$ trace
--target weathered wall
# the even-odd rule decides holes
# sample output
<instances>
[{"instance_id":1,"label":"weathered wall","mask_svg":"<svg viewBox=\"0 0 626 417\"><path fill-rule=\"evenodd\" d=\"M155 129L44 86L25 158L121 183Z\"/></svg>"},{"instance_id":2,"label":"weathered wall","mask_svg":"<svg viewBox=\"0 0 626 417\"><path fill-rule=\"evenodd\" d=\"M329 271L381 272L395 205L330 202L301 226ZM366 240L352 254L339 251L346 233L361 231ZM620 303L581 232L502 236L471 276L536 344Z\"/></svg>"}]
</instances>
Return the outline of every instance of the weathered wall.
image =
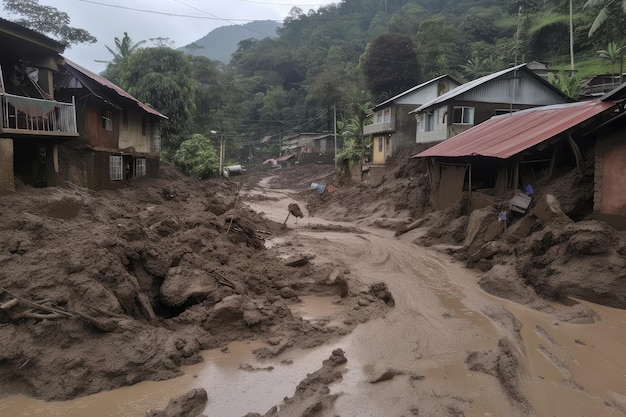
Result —
<instances>
[{"instance_id":1,"label":"weathered wall","mask_svg":"<svg viewBox=\"0 0 626 417\"><path fill-rule=\"evenodd\" d=\"M13 144L13 140L0 138L0 195L15 192L14 181L14 176L13 159L14 155Z\"/></svg>"},{"instance_id":2,"label":"weathered wall","mask_svg":"<svg viewBox=\"0 0 626 417\"><path fill-rule=\"evenodd\" d=\"M594 198L594 214L614 227L622 229L626 229L626 129L623 127L619 129L613 130L597 142L596 147Z\"/></svg>"}]
</instances>

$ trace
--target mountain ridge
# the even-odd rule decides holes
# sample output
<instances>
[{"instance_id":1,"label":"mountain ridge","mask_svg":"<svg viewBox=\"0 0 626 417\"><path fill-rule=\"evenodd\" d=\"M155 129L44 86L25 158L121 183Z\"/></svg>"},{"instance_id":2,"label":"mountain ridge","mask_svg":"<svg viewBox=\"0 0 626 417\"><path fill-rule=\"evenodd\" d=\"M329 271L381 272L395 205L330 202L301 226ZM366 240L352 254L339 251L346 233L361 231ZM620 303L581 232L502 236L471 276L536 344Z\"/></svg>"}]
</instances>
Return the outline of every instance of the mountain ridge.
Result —
<instances>
[{"instance_id":1,"label":"mountain ridge","mask_svg":"<svg viewBox=\"0 0 626 417\"><path fill-rule=\"evenodd\" d=\"M206 35L192 43L178 49L185 53L196 56L204 56L212 60L222 62L224 65L229 63L232 55L237 49L239 43L243 40L252 38L260 40L268 37L273 38L278 37L277 30L282 27L282 24L272 20L257 20L241 25L232 25L222 26L212 30Z\"/></svg>"}]
</instances>

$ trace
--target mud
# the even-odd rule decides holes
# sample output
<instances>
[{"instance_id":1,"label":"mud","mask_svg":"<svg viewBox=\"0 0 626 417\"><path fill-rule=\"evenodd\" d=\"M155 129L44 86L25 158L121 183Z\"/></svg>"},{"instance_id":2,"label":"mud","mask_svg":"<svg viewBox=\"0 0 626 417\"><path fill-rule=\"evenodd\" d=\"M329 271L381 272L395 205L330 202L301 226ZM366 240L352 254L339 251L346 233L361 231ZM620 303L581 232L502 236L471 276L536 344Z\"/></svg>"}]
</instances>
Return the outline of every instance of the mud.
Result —
<instances>
[{"instance_id":1,"label":"mud","mask_svg":"<svg viewBox=\"0 0 626 417\"><path fill-rule=\"evenodd\" d=\"M201 362L200 350L222 347L234 340L272 338L277 343L262 354L270 356L294 347L313 347L339 335L340 329L311 324L292 314L289 308L302 295L340 296L344 306L357 306L361 295L351 288L359 286L356 276L341 280L329 279L333 271L308 263L294 268L264 248L264 239L285 233L282 224L266 220L243 205L239 193L244 184L219 180L201 182L181 176L175 169L164 166L159 180L144 179L132 182L125 190L96 192L76 187L37 189L21 186L13 195L0 198L0 303L17 303L0 311L0 391L3 395L22 394L46 400L64 400L147 380L163 380L181 375L180 366ZM357 323L383 314L389 307L373 295L370 306L349 312L354 324L342 326L341 333L349 332ZM298 256L297 248L290 247L290 255Z\"/></svg>"},{"instance_id":2,"label":"mud","mask_svg":"<svg viewBox=\"0 0 626 417\"><path fill-rule=\"evenodd\" d=\"M38 190L21 187L16 194L0 201L0 283L6 290L0 299L3 304L19 296L18 305L2 312L0 390L4 395L19 393L46 399L69 398L150 379L156 380L180 375L180 367L200 361L202 349L226 348L234 340L263 342L254 352L257 359L271 358L288 364L299 349L331 349L331 358L296 387L293 395L254 416L416 415L465 416L503 415L518 416L626 415L626 361L623 354L626 317L622 285L624 250L623 235L585 216L584 197L590 183L565 173L556 182L535 187L538 195L530 211L503 230L497 220L497 207L468 213L462 201L443 212L432 211L427 200L427 178L422 168L407 164L406 155L390 162L389 173L356 186L339 186L331 193L318 194L309 183L335 183L332 166L297 167L274 173L251 173L240 181L194 182L165 167L161 180L136 181L129 190L95 193L77 188ZM334 303L327 316L306 317L297 309L313 297ZM242 364L242 371L272 375L271 367ZM297 203L303 215L285 219L291 203Z\"/></svg>"}]
</instances>

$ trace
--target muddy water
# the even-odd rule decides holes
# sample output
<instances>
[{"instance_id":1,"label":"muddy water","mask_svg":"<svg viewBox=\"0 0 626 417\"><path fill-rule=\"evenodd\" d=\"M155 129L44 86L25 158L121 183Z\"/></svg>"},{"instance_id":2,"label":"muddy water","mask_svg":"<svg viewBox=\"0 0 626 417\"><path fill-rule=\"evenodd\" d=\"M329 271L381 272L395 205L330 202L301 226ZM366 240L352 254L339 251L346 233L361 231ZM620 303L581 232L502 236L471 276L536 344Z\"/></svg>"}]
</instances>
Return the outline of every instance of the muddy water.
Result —
<instances>
[{"instance_id":1,"label":"muddy water","mask_svg":"<svg viewBox=\"0 0 626 417\"><path fill-rule=\"evenodd\" d=\"M294 351L272 360L255 360L252 350L266 345L258 341L232 342L226 351L216 349L203 352L204 363L183 368L185 375L168 381L146 382L65 402L45 402L20 396L0 399L0 416L22 417L85 417L88 412L89 417L135 417L144 415L153 408L164 408L171 397L179 395L191 389L202 387L207 390L209 399L205 414L213 416L239 417L249 412L265 413L273 406L280 403L284 397L293 395L296 385L310 373L315 371L330 354L335 347L324 347L314 350ZM333 297L302 297L303 303L294 306L294 312L312 320L322 320L337 309Z\"/></svg>"}]
</instances>

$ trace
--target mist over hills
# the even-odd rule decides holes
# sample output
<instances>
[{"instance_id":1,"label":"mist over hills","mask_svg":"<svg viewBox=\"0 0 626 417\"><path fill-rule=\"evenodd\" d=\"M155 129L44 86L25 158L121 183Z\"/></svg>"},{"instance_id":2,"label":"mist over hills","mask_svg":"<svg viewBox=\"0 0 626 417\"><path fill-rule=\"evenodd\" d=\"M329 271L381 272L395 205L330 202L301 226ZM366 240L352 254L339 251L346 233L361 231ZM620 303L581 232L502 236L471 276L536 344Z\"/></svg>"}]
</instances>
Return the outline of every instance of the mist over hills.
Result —
<instances>
[{"instance_id":1,"label":"mist over hills","mask_svg":"<svg viewBox=\"0 0 626 417\"><path fill-rule=\"evenodd\" d=\"M196 56L204 56L212 60L220 61L225 64L229 63L232 55L237 49L239 41L252 38L260 40L268 37L273 38L278 37L277 30L282 27L282 24L271 20L260 20L251 22L241 25L232 25L219 27L213 30L203 37L194 42L179 49L184 52Z\"/></svg>"}]
</instances>

